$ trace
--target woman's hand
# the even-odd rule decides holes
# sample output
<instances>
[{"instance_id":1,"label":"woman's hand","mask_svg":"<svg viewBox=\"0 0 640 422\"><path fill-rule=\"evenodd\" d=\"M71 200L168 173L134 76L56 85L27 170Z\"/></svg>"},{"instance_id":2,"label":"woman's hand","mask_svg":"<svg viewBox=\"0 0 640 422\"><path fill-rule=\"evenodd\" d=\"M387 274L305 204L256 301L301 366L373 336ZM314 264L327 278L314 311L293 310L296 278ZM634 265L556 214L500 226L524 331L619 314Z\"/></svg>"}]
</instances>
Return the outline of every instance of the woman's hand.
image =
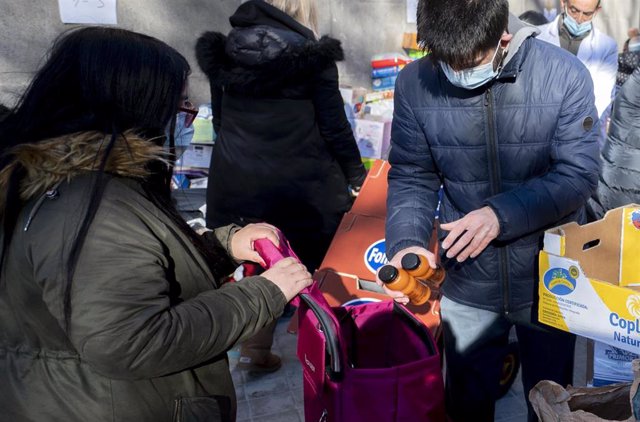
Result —
<instances>
[{"instance_id":1,"label":"woman's hand","mask_svg":"<svg viewBox=\"0 0 640 422\"><path fill-rule=\"evenodd\" d=\"M304 265L300 263L294 258L289 257L278 261L273 267L261 274L263 276L278 286L286 298L287 302L294 298L300 291L312 284L312 277Z\"/></svg>"},{"instance_id":2,"label":"woman's hand","mask_svg":"<svg viewBox=\"0 0 640 422\"><path fill-rule=\"evenodd\" d=\"M254 241L260 239L267 238L277 246L279 246L278 228L265 223L258 223L256 224L250 224L244 227L233 235L231 239L231 254L234 259L238 261L252 261L264 265L264 261L254 249Z\"/></svg>"}]
</instances>

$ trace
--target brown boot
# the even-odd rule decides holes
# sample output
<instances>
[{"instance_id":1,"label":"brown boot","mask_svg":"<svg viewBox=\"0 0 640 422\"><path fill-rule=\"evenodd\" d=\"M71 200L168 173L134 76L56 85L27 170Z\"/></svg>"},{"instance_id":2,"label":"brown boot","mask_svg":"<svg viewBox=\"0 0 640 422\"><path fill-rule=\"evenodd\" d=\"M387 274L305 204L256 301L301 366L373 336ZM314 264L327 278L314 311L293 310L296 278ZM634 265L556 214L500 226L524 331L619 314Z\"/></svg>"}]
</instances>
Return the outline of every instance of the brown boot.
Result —
<instances>
[{"instance_id":1,"label":"brown boot","mask_svg":"<svg viewBox=\"0 0 640 422\"><path fill-rule=\"evenodd\" d=\"M273 372L277 370L281 367L281 358L271 352L271 348L277 321L273 321L258 332L252 337L246 340L241 344L240 357L237 367L243 370L247 370L251 372L262 373Z\"/></svg>"}]
</instances>

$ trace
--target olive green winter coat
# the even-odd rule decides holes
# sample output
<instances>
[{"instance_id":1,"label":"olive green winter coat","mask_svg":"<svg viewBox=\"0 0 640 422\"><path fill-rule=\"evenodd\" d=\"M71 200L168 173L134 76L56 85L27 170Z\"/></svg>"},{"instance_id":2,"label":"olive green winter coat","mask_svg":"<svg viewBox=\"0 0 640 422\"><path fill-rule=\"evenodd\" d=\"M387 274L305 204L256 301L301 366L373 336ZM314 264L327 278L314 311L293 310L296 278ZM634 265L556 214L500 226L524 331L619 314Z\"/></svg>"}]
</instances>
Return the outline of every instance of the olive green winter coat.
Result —
<instances>
[{"instance_id":1,"label":"olive green winter coat","mask_svg":"<svg viewBox=\"0 0 640 422\"><path fill-rule=\"evenodd\" d=\"M63 298L68 253L87 206L88 196L105 135L87 132L17 147L12 153L27 170L27 179L20 189L26 201L0 274L0 421L235 421L235 395L225 352L279 316L287 300L277 286L260 276L220 286L191 242L144 194L140 183L147 161L161 159L161 150L152 143L129 134L118 140L107 167L109 182L81 252L73 279L70 332L64 331ZM226 247L233 228L225 227L215 234ZM9 168L0 174L0 194L6 193Z\"/></svg>"}]
</instances>

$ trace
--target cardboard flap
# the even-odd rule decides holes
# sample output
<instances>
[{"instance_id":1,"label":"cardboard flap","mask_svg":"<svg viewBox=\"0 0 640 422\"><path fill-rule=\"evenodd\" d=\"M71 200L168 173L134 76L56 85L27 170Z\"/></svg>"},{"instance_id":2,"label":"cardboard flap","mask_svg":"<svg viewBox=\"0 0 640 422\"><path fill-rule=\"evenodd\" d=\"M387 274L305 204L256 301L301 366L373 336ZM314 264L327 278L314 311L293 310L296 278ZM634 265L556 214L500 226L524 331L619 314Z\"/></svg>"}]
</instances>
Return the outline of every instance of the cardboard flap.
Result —
<instances>
[{"instance_id":1,"label":"cardboard flap","mask_svg":"<svg viewBox=\"0 0 640 422\"><path fill-rule=\"evenodd\" d=\"M561 256L565 256L565 250L564 237L561 231L557 230L556 231L548 230L544 235L544 250L549 253L554 255Z\"/></svg>"},{"instance_id":2,"label":"cardboard flap","mask_svg":"<svg viewBox=\"0 0 640 422\"><path fill-rule=\"evenodd\" d=\"M564 246L564 256L579 261L582 268L588 277L610 282L616 285L619 281L621 250L620 244L621 238L621 222L623 210L619 208L608 212L603 219L583 226L574 223L570 223L559 227L558 230L562 233Z\"/></svg>"}]
</instances>

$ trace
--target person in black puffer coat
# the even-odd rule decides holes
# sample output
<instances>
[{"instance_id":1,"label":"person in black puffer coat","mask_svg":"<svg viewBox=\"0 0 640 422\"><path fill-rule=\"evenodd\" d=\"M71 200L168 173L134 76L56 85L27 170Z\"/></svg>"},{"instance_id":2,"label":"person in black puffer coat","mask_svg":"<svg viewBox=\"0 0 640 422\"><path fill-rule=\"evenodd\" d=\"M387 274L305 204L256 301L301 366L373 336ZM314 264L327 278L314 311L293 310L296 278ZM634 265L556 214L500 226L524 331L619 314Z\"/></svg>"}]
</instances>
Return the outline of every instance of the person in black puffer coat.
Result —
<instances>
[{"instance_id":1,"label":"person in black puffer coat","mask_svg":"<svg viewBox=\"0 0 640 422\"><path fill-rule=\"evenodd\" d=\"M601 153L601 163L602 167L597 194L590 202L590 209L595 219L601 219L607 211L625 205L633 203L640 203L640 68L637 68L620 90L615 100L609 134Z\"/></svg>"},{"instance_id":2,"label":"person in black puffer coat","mask_svg":"<svg viewBox=\"0 0 640 422\"><path fill-rule=\"evenodd\" d=\"M233 28L228 36L213 32L206 33L197 41L196 52L199 65L210 79L215 131L218 135L210 170L207 204L207 223L211 228L233 223L243 225L253 222L266 221L279 227L290 241L293 248L311 272L319 266L344 212L351 207L348 185L358 188L366 177L353 134L345 114L338 86L338 72L335 62L344 59L340 41L325 36L318 40L312 28L315 8L311 2L305 0L309 13L296 19L270 3L275 1L251 0L241 5L229 20ZM278 1L283 8L299 5L300 1Z\"/></svg>"},{"instance_id":3,"label":"person in black puffer coat","mask_svg":"<svg viewBox=\"0 0 640 422\"><path fill-rule=\"evenodd\" d=\"M305 266L312 272L319 266L343 215L352 205L348 186L357 191L365 179L365 172L352 131L345 114L339 88L336 61L344 59L340 41L327 37L317 38L315 32L315 0L250 0L240 6L229 20L233 28L228 36L208 31L197 41L196 54L199 65L210 80L214 130L218 134L211 163L207 196L207 225L212 228L234 224L243 225L264 221L280 227ZM270 352L275 325L273 324L242 345L239 367L253 371L272 371L280 368L280 359Z\"/></svg>"}]
</instances>

